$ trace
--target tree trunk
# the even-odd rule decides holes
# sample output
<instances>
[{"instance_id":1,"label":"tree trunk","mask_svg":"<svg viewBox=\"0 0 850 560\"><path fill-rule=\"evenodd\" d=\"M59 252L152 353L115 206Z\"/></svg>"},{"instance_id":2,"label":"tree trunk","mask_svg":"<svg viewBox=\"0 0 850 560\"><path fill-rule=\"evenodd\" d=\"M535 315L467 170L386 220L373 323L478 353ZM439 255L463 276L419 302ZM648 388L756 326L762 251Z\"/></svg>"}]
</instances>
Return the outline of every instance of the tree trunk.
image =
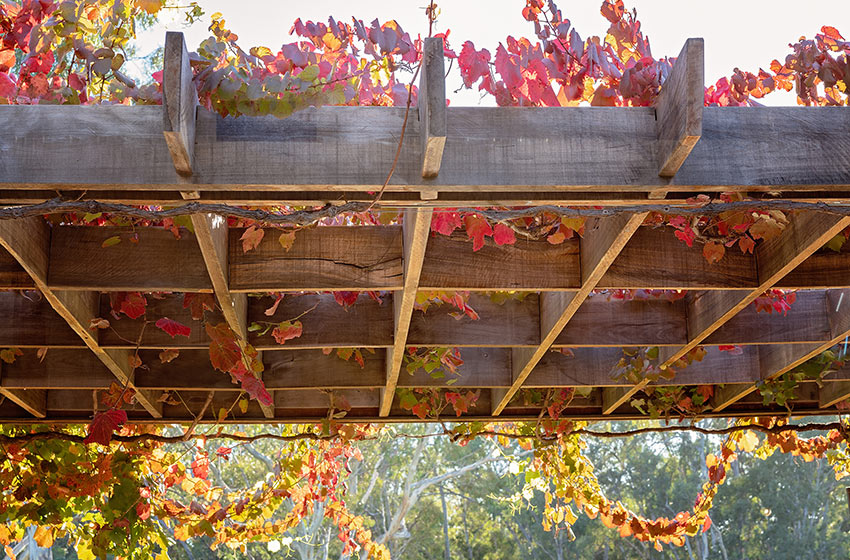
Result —
<instances>
[{"instance_id":1,"label":"tree trunk","mask_svg":"<svg viewBox=\"0 0 850 560\"><path fill-rule=\"evenodd\" d=\"M449 537L447 508L444 487L442 483L439 486L439 490L441 502L443 519L442 522L444 537L444 554L445 560L451 560L450 542Z\"/></svg>"}]
</instances>

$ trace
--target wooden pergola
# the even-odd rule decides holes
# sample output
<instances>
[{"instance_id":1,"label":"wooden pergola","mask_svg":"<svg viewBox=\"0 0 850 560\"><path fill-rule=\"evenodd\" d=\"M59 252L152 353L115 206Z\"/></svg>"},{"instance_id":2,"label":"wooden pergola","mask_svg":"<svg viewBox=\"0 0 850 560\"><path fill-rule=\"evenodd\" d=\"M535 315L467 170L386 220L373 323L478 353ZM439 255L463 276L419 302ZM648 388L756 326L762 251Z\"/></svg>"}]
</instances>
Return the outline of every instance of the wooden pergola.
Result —
<instances>
[{"instance_id":1,"label":"wooden pergola","mask_svg":"<svg viewBox=\"0 0 850 560\"><path fill-rule=\"evenodd\" d=\"M417 420L398 405L397 388L481 388L478 404L463 418L508 420L538 416L517 397L522 388L593 387L589 396L574 399L566 416L587 419L642 417L629 401L645 387L610 377L624 347L660 346L663 362L669 365L698 345L706 345L707 356L659 385L718 385L709 415L726 416L783 413L785 408L763 405L755 383L782 375L850 336L850 252L823 251L824 244L850 225L850 217L815 209L796 211L781 236L758 244L753 255L731 250L715 265L662 229L640 227L647 213L639 211L590 219L583 236L558 245L522 239L512 246L489 243L475 253L465 235L431 235L430 224L434 208L524 206L680 205L695 194L730 191L792 201L850 202L850 111L846 108L703 108L703 41L688 40L654 108L532 108L446 107L441 44L427 41L419 103L408 124L399 161L378 207L404 210L403 225L318 227L299 231L289 252L269 234L254 251L242 252L239 230L213 214L193 214L194 234L185 230L179 239L163 228L137 227L138 242L101 247L122 228L51 225L40 216L0 222L0 347L49 348L41 360L32 349L11 364L0 364L0 422L87 422L101 390L129 379L138 396L129 413L132 422L191 421L214 391L205 422L231 403L240 389L209 363L207 336L182 306L183 293L214 293L222 310L214 312L263 354L265 384L274 397L272 408L252 402L238 422L296 422L325 418L333 395L344 395L351 406L347 419L386 421ZM0 203L9 207L57 197L141 205L175 205L187 200L247 206L316 205L373 200L393 163L406 108L320 106L285 118L223 118L198 107L182 34L167 34L163 106L0 106ZM143 319L113 321L113 329L89 330L90 319L109 315L109 291L168 292L149 301L148 314L193 325L191 337L172 338L157 329L146 329L141 340L143 367L133 371L129 362ZM850 368L828 375L823 385L803 383L792 406L795 414L830 414L850 393ZM435 379L421 370L411 375L402 367L406 347L461 347L460 377ZM468 290L480 320L455 319L441 310L413 311L420 290ZM279 346L271 336L247 331L251 322L288 319L316 306L304 320L304 334ZM788 315L757 313L750 303L770 288L802 290ZM616 301L596 292L617 289L688 289L679 301ZM338 306L329 291L385 291L382 303L362 297L348 309ZM263 315L268 303L248 294L316 292L284 300L272 318ZM369 348L363 367L322 351L328 348ZM496 305L487 291L531 291L531 295ZM187 406L159 402L162 391L178 391ZM167 348L180 348L178 359L163 365L156 354ZM742 353L719 352L717 345L740 345ZM35 289L44 297L21 297L18 291ZM573 357L551 350L572 348Z\"/></svg>"}]
</instances>

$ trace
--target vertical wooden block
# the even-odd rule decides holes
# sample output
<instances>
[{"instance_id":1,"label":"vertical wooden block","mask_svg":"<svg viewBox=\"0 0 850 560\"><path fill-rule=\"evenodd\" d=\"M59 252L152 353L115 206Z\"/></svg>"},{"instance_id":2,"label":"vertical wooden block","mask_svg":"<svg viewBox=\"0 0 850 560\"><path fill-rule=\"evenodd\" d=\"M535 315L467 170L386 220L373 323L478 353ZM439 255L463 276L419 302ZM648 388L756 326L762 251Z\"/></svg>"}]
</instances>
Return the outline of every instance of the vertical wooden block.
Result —
<instances>
[{"instance_id":1,"label":"vertical wooden block","mask_svg":"<svg viewBox=\"0 0 850 560\"><path fill-rule=\"evenodd\" d=\"M164 124L163 133L173 160L177 173L182 176L191 176L194 158L195 126L196 108L198 104L197 95L192 80L193 76L183 34L178 32L167 32L164 54L163 83L163 106Z\"/></svg>"},{"instance_id":2,"label":"vertical wooden block","mask_svg":"<svg viewBox=\"0 0 850 560\"><path fill-rule=\"evenodd\" d=\"M442 156L446 140L447 121L443 38L426 38L423 47L423 57L420 73L419 99L418 103L422 144L423 148L422 165L422 178L428 178L437 177L440 169Z\"/></svg>"},{"instance_id":3,"label":"vertical wooden block","mask_svg":"<svg viewBox=\"0 0 850 560\"><path fill-rule=\"evenodd\" d=\"M704 41L700 38L692 38L687 40L677 59L667 80L662 84L660 93L655 103L657 124L659 177L673 177L684 162L701 136L704 101Z\"/></svg>"}]
</instances>

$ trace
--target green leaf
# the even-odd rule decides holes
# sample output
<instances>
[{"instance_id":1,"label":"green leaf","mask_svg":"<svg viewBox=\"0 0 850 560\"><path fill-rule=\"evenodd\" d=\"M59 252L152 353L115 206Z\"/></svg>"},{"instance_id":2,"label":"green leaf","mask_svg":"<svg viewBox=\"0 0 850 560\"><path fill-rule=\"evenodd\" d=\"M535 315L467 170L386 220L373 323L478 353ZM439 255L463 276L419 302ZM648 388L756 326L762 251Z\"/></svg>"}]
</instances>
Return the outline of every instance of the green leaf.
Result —
<instances>
[{"instance_id":1,"label":"green leaf","mask_svg":"<svg viewBox=\"0 0 850 560\"><path fill-rule=\"evenodd\" d=\"M102 248L105 248L119 244L121 241L121 237L116 235L108 238L102 242Z\"/></svg>"}]
</instances>

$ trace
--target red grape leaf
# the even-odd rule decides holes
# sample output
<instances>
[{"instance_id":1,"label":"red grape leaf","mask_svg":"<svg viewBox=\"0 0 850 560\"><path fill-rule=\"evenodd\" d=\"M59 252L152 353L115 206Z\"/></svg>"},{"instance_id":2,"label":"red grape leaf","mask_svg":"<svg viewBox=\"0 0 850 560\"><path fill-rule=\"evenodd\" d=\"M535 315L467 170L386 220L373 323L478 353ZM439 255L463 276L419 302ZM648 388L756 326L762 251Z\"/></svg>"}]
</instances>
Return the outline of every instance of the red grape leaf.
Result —
<instances>
[{"instance_id":1,"label":"red grape leaf","mask_svg":"<svg viewBox=\"0 0 850 560\"><path fill-rule=\"evenodd\" d=\"M495 243L498 245L511 245L515 244L516 240L515 234L513 230L504 224L496 224L494 228L493 238Z\"/></svg>"},{"instance_id":2,"label":"red grape leaf","mask_svg":"<svg viewBox=\"0 0 850 560\"><path fill-rule=\"evenodd\" d=\"M302 333L302 323L299 321L283 321L272 331L272 335L275 339L277 343L283 345L285 341L300 337Z\"/></svg>"},{"instance_id":3,"label":"red grape leaf","mask_svg":"<svg viewBox=\"0 0 850 560\"><path fill-rule=\"evenodd\" d=\"M88 434L84 441L85 444L95 443L99 443L103 445L108 445L113 433L125 423L127 422L127 413L123 410L107 410L96 413L88 427Z\"/></svg>"},{"instance_id":4,"label":"red grape leaf","mask_svg":"<svg viewBox=\"0 0 850 560\"><path fill-rule=\"evenodd\" d=\"M168 334L173 338L179 335L189 337L191 333L191 328L167 317L163 317L156 321L155 326L159 328Z\"/></svg>"},{"instance_id":5,"label":"red grape leaf","mask_svg":"<svg viewBox=\"0 0 850 560\"><path fill-rule=\"evenodd\" d=\"M477 251L484 246L485 236L493 236L493 229L485 219L473 214L465 216L465 226L468 237L473 240L473 251Z\"/></svg>"},{"instance_id":6,"label":"red grape leaf","mask_svg":"<svg viewBox=\"0 0 850 560\"><path fill-rule=\"evenodd\" d=\"M264 230L255 226L250 226L243 234L240 238L243 246L243 252L247 252L257 247L264 237Z\"/></svg>"}]
</instances>

